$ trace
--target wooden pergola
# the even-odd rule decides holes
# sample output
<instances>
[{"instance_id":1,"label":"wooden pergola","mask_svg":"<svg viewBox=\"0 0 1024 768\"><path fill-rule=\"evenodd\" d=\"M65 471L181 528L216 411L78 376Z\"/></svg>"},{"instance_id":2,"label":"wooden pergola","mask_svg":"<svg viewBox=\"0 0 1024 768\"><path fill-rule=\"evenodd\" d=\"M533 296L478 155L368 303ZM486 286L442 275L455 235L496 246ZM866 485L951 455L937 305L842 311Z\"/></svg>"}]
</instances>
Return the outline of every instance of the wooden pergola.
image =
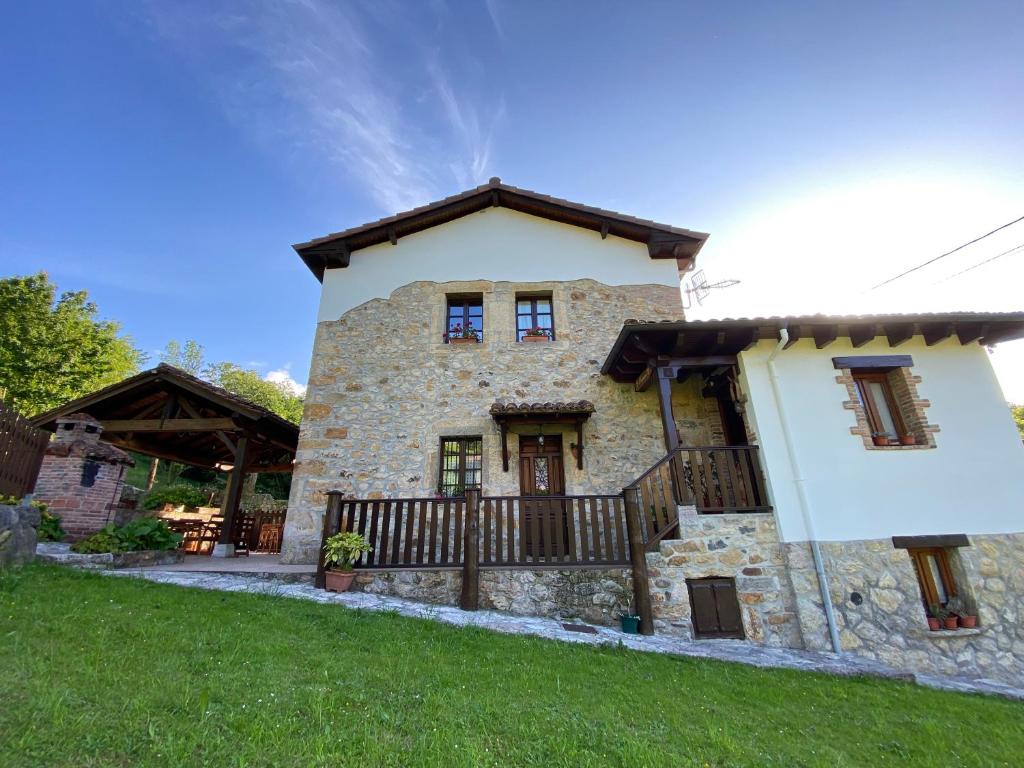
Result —
<instances>
[{"instance_id":1,"label":"wooden pergola","mask_svg":"<svg viewBox=\"0 0 1024 768\"><path fill-rule=\"evenodd\" d=\"M202 468L229 471L229 479L222 507L224 521L215 555L230 554L232 524L239 505L245 476L249 473L292 472L299 432L299 427L264 408L169 365L161 365L40 415L31 421L38 427L55 432L57 418L79 412L88 413L102 424L104 442L149 456Z\"/></svg>"}]
</instances>

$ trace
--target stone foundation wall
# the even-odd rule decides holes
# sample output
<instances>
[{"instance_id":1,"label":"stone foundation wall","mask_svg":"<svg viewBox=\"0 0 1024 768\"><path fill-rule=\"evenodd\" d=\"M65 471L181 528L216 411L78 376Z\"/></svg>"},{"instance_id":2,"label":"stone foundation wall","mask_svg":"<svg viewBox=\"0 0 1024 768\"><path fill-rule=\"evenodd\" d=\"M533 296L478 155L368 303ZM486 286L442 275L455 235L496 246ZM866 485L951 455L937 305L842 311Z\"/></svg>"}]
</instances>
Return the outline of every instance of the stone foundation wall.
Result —
<instances>
[{"instance_id":1,"label":"stone foundation wall","mask_svg":"<svg viewBox=\"0 0 1024 768\"><path fill-rule=\"evenodd\" d=\"M481 435L483 440L483 491L485 495L518 495L518 435L509 434L509 472L502 471L499 433L488 411L492 403L590 400L597 410L584 426L584 466L578 470L569 448L577 441L574 429L548 426L545 435L562 434L566 489L569 494L616 493L666 453L654 388L642 393L600 374L600 368L626 318L683 319L678 289L657 285L609 286L590 280L526 283L476 281L443 283L415 282L397 289L389 298L370 301L318 326L281 555L286 562L314 562L328 490L338 490L359 498L432 496L438 484L439 440L442 436ZM693 445L710 445L722 431L716 402L703 399L696 376L673 388L673 406L682 442ZM556 340L542 343L515 342L515 299L517 292L552 294ZM452 345L443 342L448 294L481 294L484 306L484 338L480 344ZM522 430L536 436L535 424Z\"/></svg>"},{"instance_id":2,"label":"stone foundation wall","mask_svg":"<svg viewBox=\"0 0 1024 768\"><path fill-rule=\"evenodd\" d=\"M1024 533L997 535L969 535L971 546L952 549L948 553L961 596L978 608L978 629L929 632L916 576L907 550L894 548L891 539L824 543L820 545L843 650L906 669L927 674L982 676L1020 685L1024 678ZM831 650L810 549L806 543L792 543L785 545L805 640L808 648Z\"/></svg>"},{"instance_id":3,"label":"stone foundation wall","mask_svg":"<svg viewBox=\"0 0 1024 768\"><path fill-rule=\"evenodd\" d=\"M785 553L779 539L775 517L770 513L709 515L696 515L692 509L681 515L680 538L661 542L660 552L648 554L648 566L656 631L676 634L692 638L691 608L686 580L711 577L735 578L746 640L776 647L803 647L800 625L796 610L796 600L788 573Z\"/></svg>"},{"instance_id":4,"label":"stone foundation wall","mask_svg":"<svg viewBox=\"0 0 1024 768\"><path fill-rule=\"evenodd\" d=\"M583 621L594 624L615 625L619 614L628 604L632 595L632 581L629 569L591 570L484 570L480 571L479 592L480 608L498 610L518 615L554 618L564 621ZM437 604L457 605L461 591L462 575L460 570L434 571L418 570L358 572L351 588L359 591L406 598Z\"/></svg>"}]
</instances>

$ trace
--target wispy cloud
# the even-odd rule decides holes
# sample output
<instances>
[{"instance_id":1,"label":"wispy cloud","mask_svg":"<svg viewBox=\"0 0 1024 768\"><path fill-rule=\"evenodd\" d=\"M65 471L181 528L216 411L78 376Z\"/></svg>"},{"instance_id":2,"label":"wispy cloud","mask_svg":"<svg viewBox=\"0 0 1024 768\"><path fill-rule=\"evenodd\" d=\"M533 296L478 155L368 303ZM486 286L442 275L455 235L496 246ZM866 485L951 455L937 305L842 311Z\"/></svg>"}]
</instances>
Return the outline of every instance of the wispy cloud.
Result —
<instances>
[{"instance_id":1,"label":"wispy cloud","mask_svg":"<svg viewBox=\"0 0 1024 768\"><path fill-rule=\"evenodd\" d=\"M498 0L484 0L486 8L496 33L499 39L504 40L505 35L500 13Z\"/></svg>"},{"instance_id":2,"label":"wispy cloud","mask_svg":"<svg viewBox=\"0 0 1024 768\"><path fill-rule=\"evenodd\" d=\"M290 371L291 363L287 363L280 369L270 371L264 376L265 380L281 385L295 393L304 396L307 390L307 386L296 381L292 376Z\"/></svg>"},{"instance_id":3,"label":"wispy cloud","mask_svg":"<svg viewBox=\"0 0 1024 768\"><path fill-rule=\"evenodd\" d=\"M284 2L253 0L240 4L198 3L152 4L146 17L156 32L195 65L195 70L214 85L229 116L268 145L329 163L364 186L386 213L418 205L452 191L453 182L463 187L479 183L489 175L494 127L505 111L502 96L489 97L483 112L470 95L461 92L449 76L439 53L424 47L417 28L402 17L408 11L383 1L366 5L308 0ZM413 127L430 123L441 126L441 135ZM411 112L425 108L437 118L433 122Z\"/></svg>"}]
</instances>

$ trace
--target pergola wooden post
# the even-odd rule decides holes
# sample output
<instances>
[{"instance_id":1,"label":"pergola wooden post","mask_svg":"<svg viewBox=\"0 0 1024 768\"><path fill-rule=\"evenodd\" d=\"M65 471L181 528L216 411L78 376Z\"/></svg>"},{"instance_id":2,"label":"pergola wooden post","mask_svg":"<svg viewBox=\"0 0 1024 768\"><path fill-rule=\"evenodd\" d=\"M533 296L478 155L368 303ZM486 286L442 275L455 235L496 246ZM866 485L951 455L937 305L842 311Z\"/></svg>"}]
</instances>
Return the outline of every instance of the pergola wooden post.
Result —
<instances>
[{"instance_id":1,"label":"pergola wooden post","mask_svg":"<svg viewBox=\"0 0 1024 768\"><path fill-rule=\"evenodd\" d=\"M221 511L223 519L220 537L211 554L215 557L228 557L234 555L234 545L232 538L235 514L237 514L247 473L246 469L249 452L249 438L245 435L241 435L235 444L235 461L230 472L228 483L223 499Z\"/></svg>"}]
</instances>

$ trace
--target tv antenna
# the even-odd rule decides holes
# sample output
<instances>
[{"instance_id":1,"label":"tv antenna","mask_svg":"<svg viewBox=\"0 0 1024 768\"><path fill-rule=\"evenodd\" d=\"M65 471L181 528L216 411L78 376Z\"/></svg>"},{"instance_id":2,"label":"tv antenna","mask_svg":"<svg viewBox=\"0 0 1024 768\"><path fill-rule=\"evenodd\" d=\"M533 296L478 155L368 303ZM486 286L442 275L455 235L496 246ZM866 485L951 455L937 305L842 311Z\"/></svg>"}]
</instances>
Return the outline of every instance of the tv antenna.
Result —
<instances>
[{"instance_id":1,"label":"tv antenna","mask_svg":"<svg viewBox=\"0 0 1024 768\"><path fill-rule=\"evenodd\" d=\"M690 309L694 300L699 306L703 304L713 290L725 289L741 283L736 279L727 279L713 283L709 283L703 270L696 270L691 277L684 281L683 292L683 301L684 309Z\"/></svg>"}]
</instances>

